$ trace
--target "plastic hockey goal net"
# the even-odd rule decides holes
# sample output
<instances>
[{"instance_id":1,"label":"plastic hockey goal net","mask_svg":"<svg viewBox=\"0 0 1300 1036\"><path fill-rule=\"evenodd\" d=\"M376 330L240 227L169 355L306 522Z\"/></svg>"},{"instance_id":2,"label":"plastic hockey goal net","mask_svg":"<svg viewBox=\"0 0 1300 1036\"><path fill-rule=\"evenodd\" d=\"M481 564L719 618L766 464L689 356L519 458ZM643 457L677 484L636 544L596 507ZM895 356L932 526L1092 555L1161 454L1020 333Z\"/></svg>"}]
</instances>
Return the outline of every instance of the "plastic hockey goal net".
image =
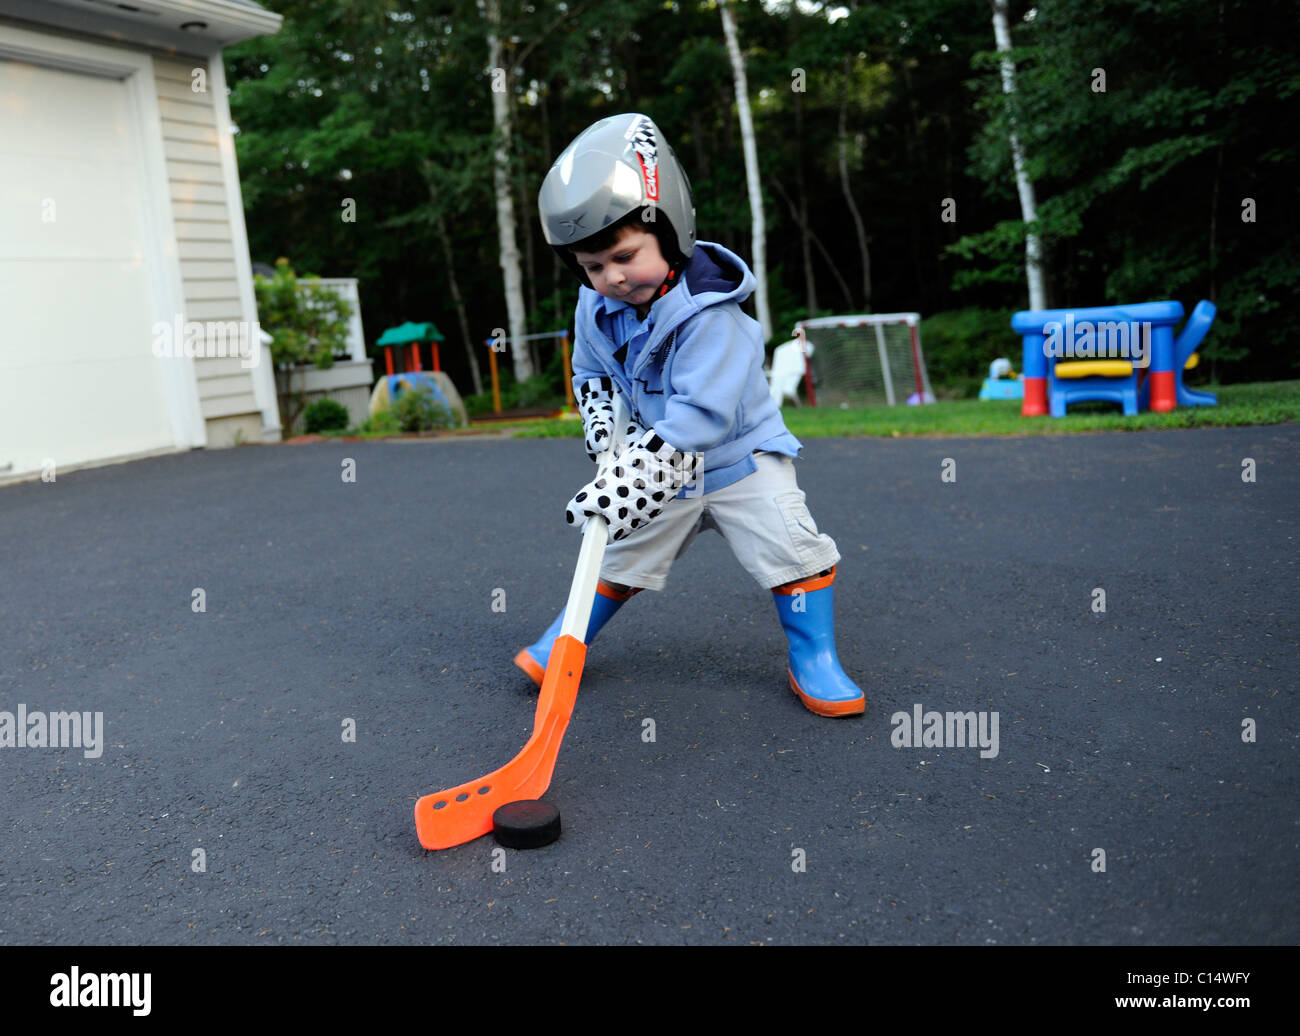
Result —
<instances>
[{"instance_id":1,"label":"plastic hockey goal net","mask_svg":"<svg viewBox=\"0 0 1300 1036\"><path fill-rule=\"evenodd\" d=\"M922 351L919 330L919 313L886 314L826 317L802 321L795 325L795 337L804 341L807 366L805 384L810 405L836 407L914 404L934 402Z\"/></svg>"}]
</instances>

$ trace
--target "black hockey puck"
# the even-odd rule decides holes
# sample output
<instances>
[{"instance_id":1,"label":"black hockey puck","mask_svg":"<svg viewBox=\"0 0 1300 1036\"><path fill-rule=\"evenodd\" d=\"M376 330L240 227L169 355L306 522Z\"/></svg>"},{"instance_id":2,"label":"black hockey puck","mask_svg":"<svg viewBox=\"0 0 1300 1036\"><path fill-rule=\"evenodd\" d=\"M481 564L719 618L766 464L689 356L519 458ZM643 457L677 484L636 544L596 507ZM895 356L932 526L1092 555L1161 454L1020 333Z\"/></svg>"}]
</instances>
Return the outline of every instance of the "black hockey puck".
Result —
<instances>
[{"instance_id":1,"label":"black hockey puck","mask_svg":"<svg viewBox=\"0 0 1300 1036\"><path fill-rule=\"evenodd\" d=\"M561 823L559 811L551 804L543 800L519 800L498 807L493 814L494 836L498 844L509 848L526 849L541 847L557 840L561 833Z\"/></svg>"}]
</instances>

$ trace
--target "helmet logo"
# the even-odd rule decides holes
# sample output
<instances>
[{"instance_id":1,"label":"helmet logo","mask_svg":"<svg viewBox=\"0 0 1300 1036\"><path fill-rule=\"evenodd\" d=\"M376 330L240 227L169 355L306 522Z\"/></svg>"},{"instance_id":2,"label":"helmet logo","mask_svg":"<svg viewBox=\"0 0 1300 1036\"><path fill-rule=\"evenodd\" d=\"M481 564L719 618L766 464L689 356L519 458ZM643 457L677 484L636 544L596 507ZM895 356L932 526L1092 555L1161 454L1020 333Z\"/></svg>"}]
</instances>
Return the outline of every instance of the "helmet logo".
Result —
<instances>
[{"instance_id":1,"label":"helmet logo","mask_svg":"<svg viewBox=\"0 0 1300 1036\"><path fill-rule=\"evenodd\" d=\"M657 202L659 198L658 163L657 146L655 141L653 125L648 118L642 116L630 127L625 136L629 140L640 161L647 198Z\"/></svg>"},{"instance_id":2,"label":"helmet logo","mask_svg":"<svg viewBox=\"0 0 1300 1036\"><path fill-rule=\"evenodd\" d=\"M582 216L578 216L572 219L564 219L560 220L560 225L568 235L575 235L581 227Z\"/></svg>"}]
</instances>

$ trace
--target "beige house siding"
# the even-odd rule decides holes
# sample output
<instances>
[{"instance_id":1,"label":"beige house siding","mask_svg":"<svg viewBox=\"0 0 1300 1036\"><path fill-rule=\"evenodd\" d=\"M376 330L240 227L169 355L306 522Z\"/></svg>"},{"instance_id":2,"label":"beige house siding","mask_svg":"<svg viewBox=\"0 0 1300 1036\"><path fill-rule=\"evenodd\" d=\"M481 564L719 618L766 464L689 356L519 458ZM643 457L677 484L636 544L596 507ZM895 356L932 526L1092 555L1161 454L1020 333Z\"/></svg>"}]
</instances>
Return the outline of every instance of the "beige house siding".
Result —
<instances>
[{"instance_id":1,"label":"beige house siding","mask_svg":"<svg viewBox=\"0 0 1300 1036\"><path fill-rule=\"evenodd\" d=\"M235 257L222 173L211 92L196 92L192 87L195 69L202 69L205 81L209 72L205 61L154 56L154 68L187 316L187 320L238 321L245 320L234 263ZM199 358L196 365L201 411L207 425L210 446L228 445L242 427L244 439L258 441L262 419L253 394L251 375L238 358Z\"/></svg>"},{"instance_id":2,"label":"beige house siding","mask_svg":"<svg viewBox=\"0 0 1300 1036\"><path fill-rule=\"evenodd\" d=\"M200 68L208 75L207 59L166 52L147 47L113 43L102 36L0 15L0 24L51 35L148 53L152 58L182 282L186 321L253 321L257 314L243 312L217 137L213 92L197 93L191 87L193 69ZM196 358L197 386L209 447L229 446L239 441L261 442L263 417L254 394L252 370L242 367L239 359Z\"/></svg>"}]
</instances>

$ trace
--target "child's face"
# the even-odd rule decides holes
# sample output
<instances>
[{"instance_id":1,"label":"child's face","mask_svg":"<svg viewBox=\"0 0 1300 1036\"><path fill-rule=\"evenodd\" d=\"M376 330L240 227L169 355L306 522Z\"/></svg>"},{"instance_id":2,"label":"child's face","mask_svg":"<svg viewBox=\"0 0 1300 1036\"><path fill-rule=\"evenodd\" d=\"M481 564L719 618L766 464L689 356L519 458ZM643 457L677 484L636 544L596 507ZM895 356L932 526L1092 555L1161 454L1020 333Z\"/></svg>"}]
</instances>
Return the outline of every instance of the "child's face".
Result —
<instances>
[{"instance_id":1,"label":"child's face","mask_svg":"<svg viewBox=\"0 0 1300 1036\"><path fill-rule=\"evenodd\" d=\"M656 236L641 229L625 227L619 240L613 247L598 253L576 251L572 254L585 271L594 289L601 295L629 303L642 312L647 311L653 301L652 297L669 273L669 266L663 257Z\"/></svg>"}]
</instances>

